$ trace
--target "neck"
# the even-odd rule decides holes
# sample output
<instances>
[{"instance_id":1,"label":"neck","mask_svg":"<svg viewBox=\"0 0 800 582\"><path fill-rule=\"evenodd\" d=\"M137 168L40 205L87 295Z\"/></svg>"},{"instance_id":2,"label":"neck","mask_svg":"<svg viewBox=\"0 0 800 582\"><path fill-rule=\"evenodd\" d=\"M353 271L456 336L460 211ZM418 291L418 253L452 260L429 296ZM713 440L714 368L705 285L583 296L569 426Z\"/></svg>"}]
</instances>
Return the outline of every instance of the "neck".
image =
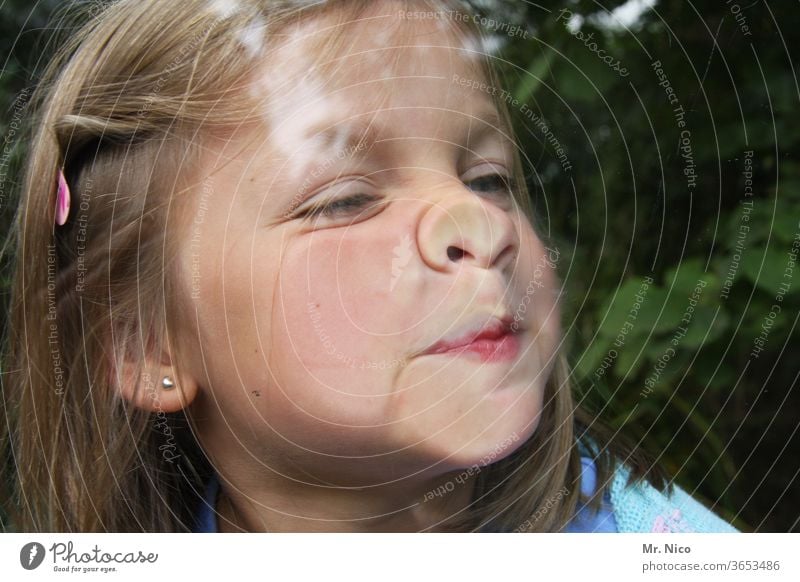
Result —
<instances>
[{"instance_id":1,"label":"neck","mask_svg":"<svg viewBox=\"0 0 800 582\"><path fill-rule=\"evenodd\" d=\"M219 532L405 532L441 531L450 523L461 517L471 500L475 476L457 471L418 482L354 488L339 488L305 484L284 478L279 481L262 481L249 484L229 474L233 482L246 484L234 489L226 479L221 479L221 489L217 506Z\"/></svg>"}]
</instances>

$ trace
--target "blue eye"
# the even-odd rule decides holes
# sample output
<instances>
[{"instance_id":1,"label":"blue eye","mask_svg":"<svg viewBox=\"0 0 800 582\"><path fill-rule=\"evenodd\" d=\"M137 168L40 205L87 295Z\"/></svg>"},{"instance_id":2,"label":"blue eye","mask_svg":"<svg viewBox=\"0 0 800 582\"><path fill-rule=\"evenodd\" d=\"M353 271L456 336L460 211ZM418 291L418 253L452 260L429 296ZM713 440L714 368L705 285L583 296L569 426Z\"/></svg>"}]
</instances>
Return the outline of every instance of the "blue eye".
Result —
<instances>
[{"instance_id":1,"label":"blue eye","mask_svg":"<svg viewBox=\"0 0 800 582\"><path fill-rule=\"evenodd\" d=\"M516 186L514 179L500 174L489 174L466 182L467 186L474 190L485 192L501 192L511 194L514 190Z\"/></svg>"}]
</instances>

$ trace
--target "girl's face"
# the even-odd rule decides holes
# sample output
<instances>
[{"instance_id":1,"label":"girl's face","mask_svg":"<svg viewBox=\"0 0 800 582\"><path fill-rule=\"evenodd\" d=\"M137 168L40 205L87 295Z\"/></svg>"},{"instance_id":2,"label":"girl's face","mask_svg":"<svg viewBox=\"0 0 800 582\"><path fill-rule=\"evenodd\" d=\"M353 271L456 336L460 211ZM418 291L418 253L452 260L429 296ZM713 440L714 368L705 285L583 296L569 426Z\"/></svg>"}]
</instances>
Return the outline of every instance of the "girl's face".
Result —
<instances>
[{"instance_id":1,"label":"girl's face","mask_svg":"<svg viewBox=\"0 0 800 582\"><path fill-rule=\"evenodd\" d=\"M536 428L559 334L553 251L546 249L503 185L511 177L514 145L496 118L497 111L474 59L476 47L462 42L435 20L406 21L396 12L386 11L351 28L345 39L352 42L323 71L310 45L330 22L320 19L304 23L265 63L251 90L264 123L241 130L229 140L213 144L182 252L183 276L194 329L184 337L192 355L183 363L200 386L193 410L204 446L216 461L233 460L256 471L266 466L286 475L344 485L384 482L414 475L429 476L502 459L523 443ZM438 342L454 342L517 320L501 339L474 341L468 349L429 353ZM411 35L396 34L397 29L414 26Z\"/></svg>"}]
</instances>

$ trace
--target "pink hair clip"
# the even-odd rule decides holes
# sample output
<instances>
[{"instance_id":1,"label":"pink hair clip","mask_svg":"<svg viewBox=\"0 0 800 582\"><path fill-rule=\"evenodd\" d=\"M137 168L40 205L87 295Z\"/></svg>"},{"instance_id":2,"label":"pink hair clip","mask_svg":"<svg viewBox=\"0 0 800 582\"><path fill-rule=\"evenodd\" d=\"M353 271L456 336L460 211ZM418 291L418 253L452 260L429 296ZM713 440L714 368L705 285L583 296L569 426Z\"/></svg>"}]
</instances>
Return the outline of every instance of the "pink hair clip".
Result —
<instances>
[{"instance_id":1,"label":"pink hair clip","mask_svg":"<svg viewBox=\"0 0 800 582\"><path fill-rule=\"evenodd\" d=\"M71 194L64 175L63 169L59 169L58 178L58 185L56 203L56 213L55 220L57 225L62 225L66 223L70 210Z\"/></svg>"}]
</instances>

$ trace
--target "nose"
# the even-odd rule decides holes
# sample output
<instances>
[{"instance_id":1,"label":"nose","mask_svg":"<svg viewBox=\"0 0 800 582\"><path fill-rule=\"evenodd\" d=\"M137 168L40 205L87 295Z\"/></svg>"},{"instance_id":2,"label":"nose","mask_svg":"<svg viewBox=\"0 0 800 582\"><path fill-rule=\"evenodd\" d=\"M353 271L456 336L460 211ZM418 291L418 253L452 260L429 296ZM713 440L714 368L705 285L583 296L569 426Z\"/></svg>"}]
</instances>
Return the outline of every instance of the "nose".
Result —
<instances>
[{"instance_id":1,"label":"nose","mask_svg":"<svg viewBox=\"0 0 800 582\"><path fill-rule=\"evenodd\" d=\"M483 200L473 192L451 194L436 200L424 214L418 226L418 244L423 260L433 269L444 272L462 268L465 263L484 269L496 268L503 272L512 266L519 248L519 237L510 215L499 207Z\"/></svg>"}]
</instances>

